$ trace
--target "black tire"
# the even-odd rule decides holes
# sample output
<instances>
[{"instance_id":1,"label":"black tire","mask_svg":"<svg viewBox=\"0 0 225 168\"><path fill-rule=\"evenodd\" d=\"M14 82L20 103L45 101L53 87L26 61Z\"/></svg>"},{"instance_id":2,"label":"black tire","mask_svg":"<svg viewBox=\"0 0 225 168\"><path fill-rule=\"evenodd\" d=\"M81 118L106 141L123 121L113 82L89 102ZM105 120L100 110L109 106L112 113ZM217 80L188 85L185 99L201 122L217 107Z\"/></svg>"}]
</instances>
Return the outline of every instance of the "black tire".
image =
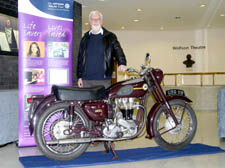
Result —
<instances>
[{"instance_id":1,"label":"black tire","mask_svg":"<svg viewBox=\"0 0 225 168\"><path fill-rule=\"evenodd\" d=\"M68 120L66 119L64 111L68 110L69 104L67 103L60 103L52 106L45 110L41 116L40 117L35 127L35 140L38 147L42 152L44 155L50 158L55 160L62 161L72 160L78 157L88 149L89 143L77 144L66 144L48 145L47 146L46 141L50 140L65 139L67 138L67 135L63 134L64 129L68 126ZM88 127L88 129L90 125L87 119L79 109L75 107L74 115L75 114L74 120L79 121L78 125L81 126Z\"/></svg>"},{"instance_id":2,"label":"black tire","mask_svg":"<svg viewBox=\"0 0 225 168\"><path fill-rule=\"evenodd\" d=\"M157 113L154 120L154 131L155 137L154 139L157 144L161 147L168 150L178 150L188 145L192 140L196 132L197 126L197 121L195 113L191 106L184 101L180 100L170 100L169 103L175 115L178 120L179 123L182 118L182 122L174 129L170 129L175 126L175 124L170 116L166 116L164 112L164 107L161 107ZM182 116L183 113L183 118Z\"/></svg>"}]
</instances>

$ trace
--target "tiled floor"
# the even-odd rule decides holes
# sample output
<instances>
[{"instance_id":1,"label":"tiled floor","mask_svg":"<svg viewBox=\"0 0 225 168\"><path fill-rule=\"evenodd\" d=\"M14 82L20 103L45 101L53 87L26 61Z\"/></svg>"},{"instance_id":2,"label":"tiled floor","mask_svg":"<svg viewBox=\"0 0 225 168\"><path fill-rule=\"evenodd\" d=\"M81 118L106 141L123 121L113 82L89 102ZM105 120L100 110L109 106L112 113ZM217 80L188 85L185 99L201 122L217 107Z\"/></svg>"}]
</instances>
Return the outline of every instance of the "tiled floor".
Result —
<instances>
[{"instance_id":1,"label":"tiled floor","mask_svg":"<svg viewBox=\"0 0 225 168\"><path fill-rule=\"evenodd\" d=\"M91 166L88 168L119 168L123 167L142 168L175 168L225 168L225 152L220 154L205 155L189 157L184 157L169 159L156 160L137 162L125 163L121 164L117 164L97 166ZM218 139L217 126L217 112L197 112L198 125L198 129L195 137L192 143L201 143L215 146L219 146L225 150L225 140ZM18 149L15 144L10 144L0 149L0 162L1 168L21 168L23 167L18 160L18 156L31 155L36 155L41 153L35 148L22 148ZM116 149L136 148L141 147L145 147L156 146L154 140L149 140L142 137L141 138L131 141L120 142L116 143ZM99 150L103 150L103 146L100 145L95 147L91 147L87 150L92 151Z\"/></svg>"}]
</instances>

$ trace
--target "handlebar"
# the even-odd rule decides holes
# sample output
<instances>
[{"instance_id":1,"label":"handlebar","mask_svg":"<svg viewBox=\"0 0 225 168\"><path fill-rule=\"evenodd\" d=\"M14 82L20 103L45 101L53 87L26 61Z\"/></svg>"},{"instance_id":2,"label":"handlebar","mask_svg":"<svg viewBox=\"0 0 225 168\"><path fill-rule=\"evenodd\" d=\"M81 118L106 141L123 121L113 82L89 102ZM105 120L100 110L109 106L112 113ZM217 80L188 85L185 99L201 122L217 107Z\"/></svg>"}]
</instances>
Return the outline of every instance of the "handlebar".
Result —
<instances>
[{"instance_id":1,"label":"handlebar","mask_svg":"<svg viewBox=\"0 0 225 168\"><path fill-rule=\"evenodd\" d=\"M144 71L140 72L133 68L128 68L127 71L129 73L135 73L141 76L143 76L146 72L146 71L150 69L151 71L151 68L144 67L146 68L142 69Z\"/></svg>"},{"instance_id":2,"label":"handlebar","mask_svg":"<svg viewBox=\"0 0 225 168\"><path fill-rule=\"evenodd\" d=\"M129 73L135 73L141 76L143 76L149 68L151 70L150 64L151 60L150 55L151 54L147 53L145 59L145 64L141 64L140 66L142 71L140 72L137 70L133 68L128 68L126 71Z\"/></svg>"},{"instance_id":3,"label":"handlebar","mask_svg":"<svg viewBox=\"0 0 225 168\"><path fill-rule=\"evenodd\" d=\"M129 73L135 73L139 74L140 72L133 68L128 68L127 71Z\"/></svg>"}]
</instances>

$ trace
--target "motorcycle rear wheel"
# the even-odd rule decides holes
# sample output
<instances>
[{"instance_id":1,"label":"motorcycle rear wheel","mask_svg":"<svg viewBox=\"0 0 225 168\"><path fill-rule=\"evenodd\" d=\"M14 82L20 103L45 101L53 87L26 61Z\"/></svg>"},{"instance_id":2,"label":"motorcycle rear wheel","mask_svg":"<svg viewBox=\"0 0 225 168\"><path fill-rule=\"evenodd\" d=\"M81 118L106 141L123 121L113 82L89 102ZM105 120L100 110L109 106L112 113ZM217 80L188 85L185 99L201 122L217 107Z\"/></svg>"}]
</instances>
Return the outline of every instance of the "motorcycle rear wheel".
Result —
<instances>
[{"instance_id":1,"label":"motorcycle rear wheel","mask_svg":"<svg viewBox=\"0 0 225 168\"><path fill-rule=\"evenodd\" d=\"M196 132L197 126L197 121L195 113L191 106L185 102L181 100L173 100L169 102L170 106L174 113L177 119L180 124L175 128L175 124L171 117L171 116L166 115L164 111L165 111L163 107L160 108L155 117L154 122L154 131L155 137L154 139L157 144L161 147L168 150L178 150L188 145L192 140Z\"/></svg>"},{"instance_id":2,"label":"motorcycle rear wheel","mask_svg":"<svg viewBox=\"0 0 225 168\"><path fill-rule=\"evenodd\" d=\"M60 161L65 161L72 160L78 157L83 153L85 152L89 145L89 143L77 144L58 144L50 145L46 143L48 141L61 139L65 139L72 138L64 134L65 130L69 128L69 124L68 115L66 118L66 115L65 111L68 110L69 104L67 103L60 103L52 106L45 110L41 116L40 117L36 125L35 130L35 140L38 147L42 152L44 155L52 159ZM74 118L73 123L75 128L78 127L80 128L83 127L89 128L89 123L87 119L79 109L75 107L74 114Z\"/></svg>"}]
</instances>

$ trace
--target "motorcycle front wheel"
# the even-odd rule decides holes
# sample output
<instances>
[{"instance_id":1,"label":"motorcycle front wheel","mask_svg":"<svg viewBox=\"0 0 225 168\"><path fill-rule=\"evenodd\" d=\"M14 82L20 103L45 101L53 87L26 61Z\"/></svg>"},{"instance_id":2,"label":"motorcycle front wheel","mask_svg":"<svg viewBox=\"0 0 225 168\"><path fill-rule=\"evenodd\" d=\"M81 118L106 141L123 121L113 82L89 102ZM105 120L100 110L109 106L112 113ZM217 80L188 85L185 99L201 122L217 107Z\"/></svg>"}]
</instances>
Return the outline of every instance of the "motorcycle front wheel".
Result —
<instances>
[{"instance_id":1,"label":"motorcycle front wheel","mask_svg":"<svg viewBox=\"0 0 225 168\"><path fill-rule=\"evenodd\" d=\"M69 103L60 103L52 106L45 110L41 116L40 117L35 127L35 140L38 147L42 152L44 155L50 158L55 160L62 161L72 160L78 157L83 153L85 152L89 145L88 143L78 144L73 144L69 143L65 144L47 144L48 141L76 138L75 137L81 138L81 136L85 136L84 133L76 135L73 137L70 136L65 134L65 131L69 129L69 117L67 111L69 107ZM73 129L78 128L76 129L85 128L89 128L89 123L85 116L83 114L79 109L75 107L73 121Z\"/></svg>"},{"instance_id":2,"label":"motorcycle front wheel","mask_svg":"<svg viewBox=\"0 0 225 168\"><path fill-rule=\"evenodd\" d=\"M197 121L195 113L191 106L185 102L181 100L171 100L173 101L169 101L170 106L172 110L178 121L179 125L175 127L175 124L171 116L165 113L165 108L161 107L157 113L154 120L154 131L155 137L154 139L157 144L161 147L168 150L178 150L188 145L192 140L196 132L197 126Z\"/></svg>"}]
</instances>

